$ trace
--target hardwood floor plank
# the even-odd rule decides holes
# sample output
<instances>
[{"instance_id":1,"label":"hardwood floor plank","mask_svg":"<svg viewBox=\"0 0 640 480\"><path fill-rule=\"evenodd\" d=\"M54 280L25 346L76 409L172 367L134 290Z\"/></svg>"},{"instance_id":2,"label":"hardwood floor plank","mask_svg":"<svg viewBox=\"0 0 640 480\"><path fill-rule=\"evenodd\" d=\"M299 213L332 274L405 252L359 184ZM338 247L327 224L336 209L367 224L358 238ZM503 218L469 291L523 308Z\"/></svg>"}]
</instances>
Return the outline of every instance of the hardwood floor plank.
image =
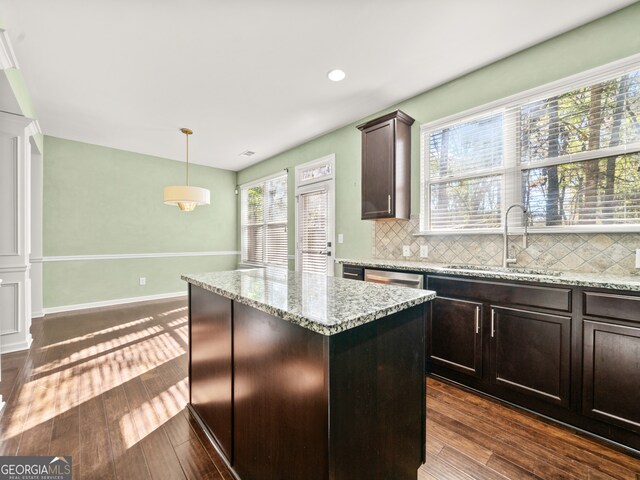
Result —
<instances>
[{"instance_id":1,"label":"hardwood floor plank","mask_svg":"<svg viewBox=\"0 0 640 480\"><path fill-rule=\"evenodd\" d=\"M454 467L458 470L466 473L476 480L507 480L507 478L494 470L483 464L478 462L458 451L450 447L445 445L437 456L438 459Z\"/></svg>"},{"instance_id":2,"label":"hardwood floor plank","mask_svg":"<svg viewBox=\"0 0 640 480\"><path fill-rule=\"evenodd\" d=\"M151 476L142 447L138 442L137 431L130 413L126 396L123 387L119 386L103 393L108 430L114 458L116 477L123 480L131 478L142 479L150 479Z\"/></svg>"},{"instance_id":3,"label":"hardwood floor plank","mask_svg":"<svg viewBox=\"0 0 640 480\"><path fill-rule=\"evenodd\" d=\"M187 419L193 431L205 449L215 465L219 473L224 480L233 480L233 478L229 472L224 462L217 453L195 419L191 415L187 410L184 414Z\"/></svg>"},{"instance_id":4,"label":"hardwood floor plank","mask_svg":"<svg viewBox=\"0 0 640 480\"><path fill-rule=\"evenodd\" d=\"M28 355L28 351L21 351L19 352L14 352L2 355L2 380L0 383L0 394L5 400L9 398L12 390L16 385L18 381L18 378L24 366Z\"/></svg>"},{"instance_id":5,"label":"hardwood floor plank","mask_svg":"<svg viewBox=\"0 0 640 480\"><path fill-rule=\"evenodd\" d=\"M192 439L196 439L198 437L191 427L185 410L182 410L181 412L175 415L163 425L163 426L172 445L176 446Z\"/></svg>"},{"instance_id":6,"label":"hardwood floor plank","mask_svg":"<svg viewBox=\"0 0 640 480\"><path fill-rule=\"evenodd\" d=\"M123 386L130 410L130 420L136 432L136 436L144 453L152 478L163 479L184 479L185 475L178 458L175 450L169 441L163 428L164 416L153 408L151 403L151 399L140 377L127 381Z\"/></svg>"},{"instance_id":7,"label":"hardwood floor plank","mask_svg":"<svg viewBox=\"0 0 640 480\"><path fill-rule=\"evenodd\" d=\"M491 469L510 479L535 480L546 480L555 477L539 477L518 465L513 463L497 454L493 454L486 465Z\"/></svg>"},{"instance_id":8,"label":"hardwood floor plank","mask_svg":"<svg viewBox=\"0 0 640 480\"><path fill-rule=\"evenodd\" d=\"M610 476L597 470L589 470L586 478L589 480L613 480L616 478L614 477Z\"/></svg>"},{"instance_id":9,"label":"hardwood floor plank","mask_svg":"<svg viewBox=\"0 0 640 480\"><path fill-rule=\"evenodd\" d=\"M112 451L108 431L103 402L101 397L93 397L80 405L79 409L81 446L80 451L80 471L83 478L111 479L116 477Z\"/></svg>"},{"instance_id":10,"label":"hardwood floor plank","mask_svg":"<svg viewBox=\"0 0 640 480\"><path fill-rule=\"evenodd\" d=\"M159 480L182 480L186 478L185 473L181 467L176 453L169 441L164 430L160 428L153 431L142 440L143 447L151 473L152 478Z\"/></svg>"},{"instance_id":11,"label":"hardwood floor plank","mask_svg":"<svg viewBox=\"0 0 640 480\"><path fill-rule=\"evenodd\" d=\"M190 440L175 447L176 453L187 478L190 480L199 480L203 478L207 475L213 476L217 480L222 478L219 474L214 464L213 465L209 456L201 444L198 440Z\"/></svg>"},{"instance_id":12,"label":"hardwood floor plank","mask_svg":"<svg viewBox=\"0 0 640 480\"><path fill-rule=\"evenodd\" d=\"M444 442L439 439L433 435L427 434L426 443L426 450L427 456L437 456L444 447L445 446Z\"/></svg>"},{"instance_id":13,"label":"hardwood floor plank","mask_svg":"<svg viewBox=\"0 0 640 480\"><path fill-rule=\"evenodd\" d=\"M444 445L448 445L457 450L463 452L473 459L480 463L485 464L494 452L473 440L461 435L456 434L450 430L445 426L439 424L429 419L429 411L427 423L429 431Z\"/></svg>"},{"instance_id":14,"label":"hardwood floor plank","mask_svg":"<svg viewBox=\"0 0 640 480\"><path fill-rule=\"evenodd\" d=\"M458 469L452 465L441 460L437 456L428 459L424 466L424 470L426 473L439 480L476 480L470 473L464 472Z\"/></svg>"},{"instance_id":15,"label":"hardwood floor plank","mask_svg":"<svg viewBox=\"0 0 640 480\"><path fill-rule=\"evenodd\" d=\"M51 439L48 455L57 456L71 456L73 464L76 465L80 463L80 408L76 406L54 417Z\"/></svg>"}]
</instances>

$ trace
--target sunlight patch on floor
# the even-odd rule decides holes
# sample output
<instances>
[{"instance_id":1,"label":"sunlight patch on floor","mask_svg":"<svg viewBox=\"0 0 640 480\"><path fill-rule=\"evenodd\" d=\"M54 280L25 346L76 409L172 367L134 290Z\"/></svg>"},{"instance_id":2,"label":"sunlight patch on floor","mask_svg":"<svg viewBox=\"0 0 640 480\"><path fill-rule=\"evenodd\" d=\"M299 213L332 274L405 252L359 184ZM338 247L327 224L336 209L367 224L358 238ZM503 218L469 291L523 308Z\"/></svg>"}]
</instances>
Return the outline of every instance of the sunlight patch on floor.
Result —
<instances>
[{"instance_id":1,"label":"sunlight patch on floor","mask_svg":"<svg viewBox=\"0 0 640 480\"><path fill-rule=\"evenodd\" d=\"M168 332L159 326L155 326L86 348L64 359L33 369L41 374L35 379L25 383L15 400L17 406L11 413L7 427L0 435L3 440L10 438L25 430L31 429L76 406L115 387L171 361L185 353L185 348ZM51 408L58 391L65 393L65 402ZM187 399L186 387L170 392ZM179 405L168 398L163 398L165 405ZM179 409L183 408L187 400L183 400ZM37 401L31 402L35 394Z\"/></svg>"},{"instance_id":2,"label":"sunlight patch on floor","mask_svg":"<svg viewBox=\"0 0 640 480\"><path fill-rule=\"evenodd\" d=\"M154 319L153 315L129 322L86 334L75 337L41 347L42 350L46 350L54 347L71 344L95 338L95 337L111 333L128 328L131 328L137 326Z\"/></svg>"},{"instance_id":3,"label":"sunlight patch on floor","mask_svg":"<svg viewBox=\"0 0 640 480\"><path fill-rule=\"evenodd\" d=\"M162 392L151 400L144 403L123 416L119 422L122 435L126 443L126 448L130 448L162 425L183 410L188 398L188 381L186 378Z\"/></svg>"}]
</instances>

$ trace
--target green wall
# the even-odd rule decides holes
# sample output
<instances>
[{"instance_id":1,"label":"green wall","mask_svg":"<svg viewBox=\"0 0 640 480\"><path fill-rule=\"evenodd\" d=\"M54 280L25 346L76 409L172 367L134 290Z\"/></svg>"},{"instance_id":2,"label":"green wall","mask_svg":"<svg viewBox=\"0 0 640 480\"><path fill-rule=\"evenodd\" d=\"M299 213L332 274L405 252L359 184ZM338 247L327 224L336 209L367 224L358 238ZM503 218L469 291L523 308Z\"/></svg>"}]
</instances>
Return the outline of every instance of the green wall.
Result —
<instances>
[{"instance_id":1,"label":"green wall","mask_svg":"<svg viewBox=\"0 0 640 480\"><path fill-rule=\"evenodd\" d=\"M235 198L236 172L195 165L190 166L191 184L211 189L211 205L187 213L163 204L163 186L184 183L185 163L52 137L45 136L43 236L45 257L87 255L219 251L235 251L237 247ZM181 291L187 287L179 278L181 273L235 268L238 259L236 255L219 256L177 257L105 260L44 262L44 308ZM147 286L139 286L139 277L147 277Z\"/></svg>"},{"instance_id":2,"label":"green wall","mask_svg":"<svg viewBox=\"0 0 640 480\"><path fill-rule=\"evenodd\" d=\"M347 258L366 258L371 256L372 242L372 221L360 221L360 133L354 126L390 111L400 109L416 119L412 129L412 214L419 214L420 140L419 135L420 125L459 112L628 56L640 53L640 2L624 9L492 64L358 121L238 172L238 184L244 183L289 167L289 223L294 224L294 198L293 167L331 153L336 154L336 234L344 233L344 243L336 245L336 256ZM294 229L289 229L289 253L294 254Z\"/></svg>"}]
</instances>

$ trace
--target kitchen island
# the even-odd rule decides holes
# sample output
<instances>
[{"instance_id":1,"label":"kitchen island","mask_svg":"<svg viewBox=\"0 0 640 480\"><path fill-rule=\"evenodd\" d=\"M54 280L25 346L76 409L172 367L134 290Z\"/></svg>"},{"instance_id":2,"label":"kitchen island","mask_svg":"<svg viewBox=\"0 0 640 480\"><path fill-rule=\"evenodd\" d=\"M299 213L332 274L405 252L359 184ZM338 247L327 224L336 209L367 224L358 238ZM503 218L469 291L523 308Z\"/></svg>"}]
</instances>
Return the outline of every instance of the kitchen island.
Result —
<instances>
[{"instance_id":1,"label":"kitchen island","mask_svg":"<svg viewBox=\"0 0 640 480\"><path fill-rule=\"evenodd\" d=\"M189 283L189 346L190 410L233 472L241 480L332 479L415 479L425 453L425 420L424 337L425 303L436 297L434 292L366 283L314 274L303 274L276 269L256 269L188 275L181 277Z\"/></svg>"}]
</instances>

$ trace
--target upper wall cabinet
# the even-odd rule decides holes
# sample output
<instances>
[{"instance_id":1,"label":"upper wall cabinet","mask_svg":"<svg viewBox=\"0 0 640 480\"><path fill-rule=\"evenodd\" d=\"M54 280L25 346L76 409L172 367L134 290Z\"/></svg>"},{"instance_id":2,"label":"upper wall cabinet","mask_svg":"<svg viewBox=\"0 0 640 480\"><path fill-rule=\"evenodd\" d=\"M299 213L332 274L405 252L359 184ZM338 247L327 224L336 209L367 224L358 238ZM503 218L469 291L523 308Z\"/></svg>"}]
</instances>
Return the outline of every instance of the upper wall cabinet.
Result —
<instances>
[{"instance_id":1,"label":"upper wall cabinet","mask_svg":"<svg viewBox=\"0 0 640 480\"><path fill-rule=\"evenodd\" d=\"M357 127L362 133L362 220L397 218L409 219L410 213L410 194L411 136L411 126L415 121L402 111L398 110L365 123Z\"/></svg>"}]
</instances>

